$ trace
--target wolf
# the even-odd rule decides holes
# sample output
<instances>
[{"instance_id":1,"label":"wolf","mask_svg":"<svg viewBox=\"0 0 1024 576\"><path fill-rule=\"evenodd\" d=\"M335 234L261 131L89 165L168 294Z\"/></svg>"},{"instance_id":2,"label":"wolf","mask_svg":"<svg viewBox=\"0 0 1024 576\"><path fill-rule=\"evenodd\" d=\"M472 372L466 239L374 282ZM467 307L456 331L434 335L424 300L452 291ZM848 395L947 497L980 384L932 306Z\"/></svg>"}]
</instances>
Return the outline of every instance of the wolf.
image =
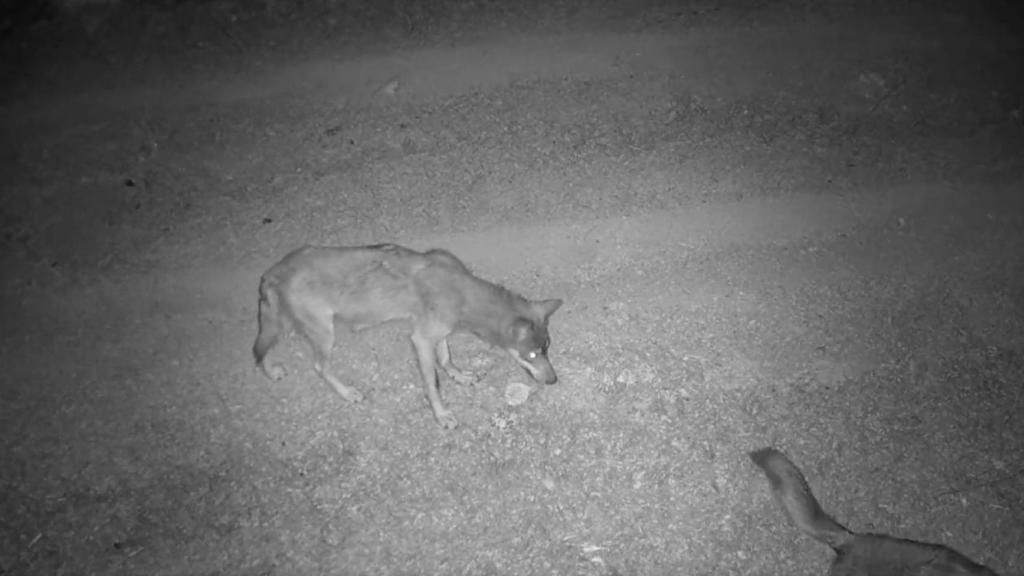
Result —
<instances>
[{"instance_id":1,"label":"wolf","mask_svg":"<svg viewBox=\"0 0 1024 576\"><path fill-rule=\"evenodd\" d=\"M993 570L974 562L958 552L942 545L926 543L879 534L865 534L852 532L834 520L821 508L799 468L783 453L775 448L767 447L752 452L748 455L767 477L774 496L793 523L805 533L832 548L837 554L828 576L999 576Z\"/></svg>"},{"instance_id":2,"label":"wolf","mask_svg":"<svg viewBox=\"0 0 1024 576\"><path fill-rule=\"evenodd\" d=\"M267 355L289 324L305 337L313 347L313 370L343 398L353 403L362 401L364 395L329 372L328 366L335 339L335 320L355 332L392 321L403 321L412 326L410 334L426 396L437 422L445 429L456 429L459 421L444 404L438 391L438 364L457 384L473 385L478 377L453 365L447 337L459 331L473 334L485 342L506 351L535 381L549 385L557 383L557 375L548 357L550 342L548 327L550 317L564 302L560 299L531 301L499 285L477 277L451 252L439 249L420 252L393 243L353 247L303 246L289 253L262 275L259 287L258 321L259 331L252 349L255 361L269 379L280 380L286 374L280 365L266 360Z\"/></svg>"}]
</instances>

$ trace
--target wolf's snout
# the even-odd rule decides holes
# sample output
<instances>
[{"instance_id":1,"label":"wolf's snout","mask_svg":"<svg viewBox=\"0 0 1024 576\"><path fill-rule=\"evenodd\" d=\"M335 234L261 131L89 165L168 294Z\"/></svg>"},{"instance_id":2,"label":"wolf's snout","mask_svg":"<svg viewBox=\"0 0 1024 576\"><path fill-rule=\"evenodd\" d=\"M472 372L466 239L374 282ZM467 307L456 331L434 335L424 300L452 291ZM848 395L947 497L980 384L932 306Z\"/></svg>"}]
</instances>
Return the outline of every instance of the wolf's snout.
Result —
<instances>
[{"instance_id":1,"label":"wolf's snout","mask_svg":"<svg viewBox=\"0 0 1024 576\"><path fill-rule=\"evenodd\" d=\"M556 373L550 363L542 366L530 366L529 372L533 379L539 383L543 383L547 385L552 385L556 383L558 379Z\"/></svg>"}]
</instances>

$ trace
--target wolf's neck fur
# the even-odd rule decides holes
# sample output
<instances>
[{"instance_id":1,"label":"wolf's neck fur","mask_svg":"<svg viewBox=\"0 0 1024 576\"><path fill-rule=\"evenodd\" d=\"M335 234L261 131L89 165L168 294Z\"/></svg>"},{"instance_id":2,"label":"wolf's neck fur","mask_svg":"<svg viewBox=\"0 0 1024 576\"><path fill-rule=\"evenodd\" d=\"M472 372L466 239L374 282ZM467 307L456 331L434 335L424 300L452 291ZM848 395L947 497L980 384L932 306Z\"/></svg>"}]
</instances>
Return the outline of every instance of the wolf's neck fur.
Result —
<instances>
[{"instance_id":1,"label":"wolf's neck fur","mask_svg":"<svg viewBox=\"0 0 1024 576\"><path fill-rule=\"evenodd\" d=\"M514 321L521 318L528 318L524 312L529 306L528 301L523 297L499 285L474 277L473 280L479 289L478 295L469 298L464 302L465 312L459 323L458 329L474 334L491 345L505 349L513 346L511 328Z\"/></svg>"}]
</instances>

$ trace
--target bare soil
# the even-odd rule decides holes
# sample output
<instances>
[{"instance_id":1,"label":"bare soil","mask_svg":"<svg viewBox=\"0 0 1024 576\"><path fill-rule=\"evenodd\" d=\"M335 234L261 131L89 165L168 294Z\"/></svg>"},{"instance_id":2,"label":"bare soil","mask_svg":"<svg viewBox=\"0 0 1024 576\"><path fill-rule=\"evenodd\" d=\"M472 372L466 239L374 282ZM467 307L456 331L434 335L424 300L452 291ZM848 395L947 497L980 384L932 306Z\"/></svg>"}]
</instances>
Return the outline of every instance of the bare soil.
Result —
<instances>
[{"instance_id":1,"label":"bare soil","mask_svg":"<svg viewBox=\"0 0 1024 576\"><path fill-rule=\"evenodd\" d=\"M0 379L0 574L294 575L301 574L789 574L824 574L831 552L787 525L746 452L777 445L801 464L826 507L851 528L945 543L1004 573L1024 572L1024 136L1020 22L1004 3L826 2L687 2L429 3L410 1L364 10L362 20L328 3L168 3L67 14L6 34L2 103L2 375ZM306 344L293 337L277 351L292 370L281 384L265 380L251 362L258 275L297 245L375 243L450 248L479 274L533 298L565 298L551 322L557 385L539 387L500 353L464 336L453 340L455 360L486 375L474 390L442 382L442 393L462 424L455 432L438 428L421 394L406 333L397 325L342 340L333 366L368 397L361 405L346 404L312 374ZM510 392L523 383L531 389L523 404Z\"/></svg>"}]
</instances>

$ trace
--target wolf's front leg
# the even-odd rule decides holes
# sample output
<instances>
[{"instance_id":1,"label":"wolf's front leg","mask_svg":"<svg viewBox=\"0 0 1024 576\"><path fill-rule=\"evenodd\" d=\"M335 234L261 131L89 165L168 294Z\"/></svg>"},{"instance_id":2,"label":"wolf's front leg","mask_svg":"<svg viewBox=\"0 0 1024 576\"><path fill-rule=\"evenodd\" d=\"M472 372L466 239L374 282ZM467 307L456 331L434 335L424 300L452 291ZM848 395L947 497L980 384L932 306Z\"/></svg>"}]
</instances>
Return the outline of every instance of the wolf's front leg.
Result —
<instances>
[{"instance_id":1,"label":"wolf's front leg","mask_svg":"<svg viewBox=\"0 0 1024 576\"><path fill-rule=\"evenodd\" d=\"M453 429L458 426L458 422L453 413L445 407L439 395L435 355L435 349L438 344L436 339L424 334L419 330L415 330L411 336L417 358L425 393L438 423L445 429Z\"/></svg>"},{"instance_id":2,"label":"wolf's front leg","mask_svg":"<svg viewBox=\"0 0 1024 576\"><path fill-rule=\"evenodd\" d=\"M436 344L436 356L442 367L452 380L462 385L474 385L480 379L477 375L471 372L461 370L455 366L451 360L451 356L447 338L446 337Z\"/></svg>"}]
</instances>

